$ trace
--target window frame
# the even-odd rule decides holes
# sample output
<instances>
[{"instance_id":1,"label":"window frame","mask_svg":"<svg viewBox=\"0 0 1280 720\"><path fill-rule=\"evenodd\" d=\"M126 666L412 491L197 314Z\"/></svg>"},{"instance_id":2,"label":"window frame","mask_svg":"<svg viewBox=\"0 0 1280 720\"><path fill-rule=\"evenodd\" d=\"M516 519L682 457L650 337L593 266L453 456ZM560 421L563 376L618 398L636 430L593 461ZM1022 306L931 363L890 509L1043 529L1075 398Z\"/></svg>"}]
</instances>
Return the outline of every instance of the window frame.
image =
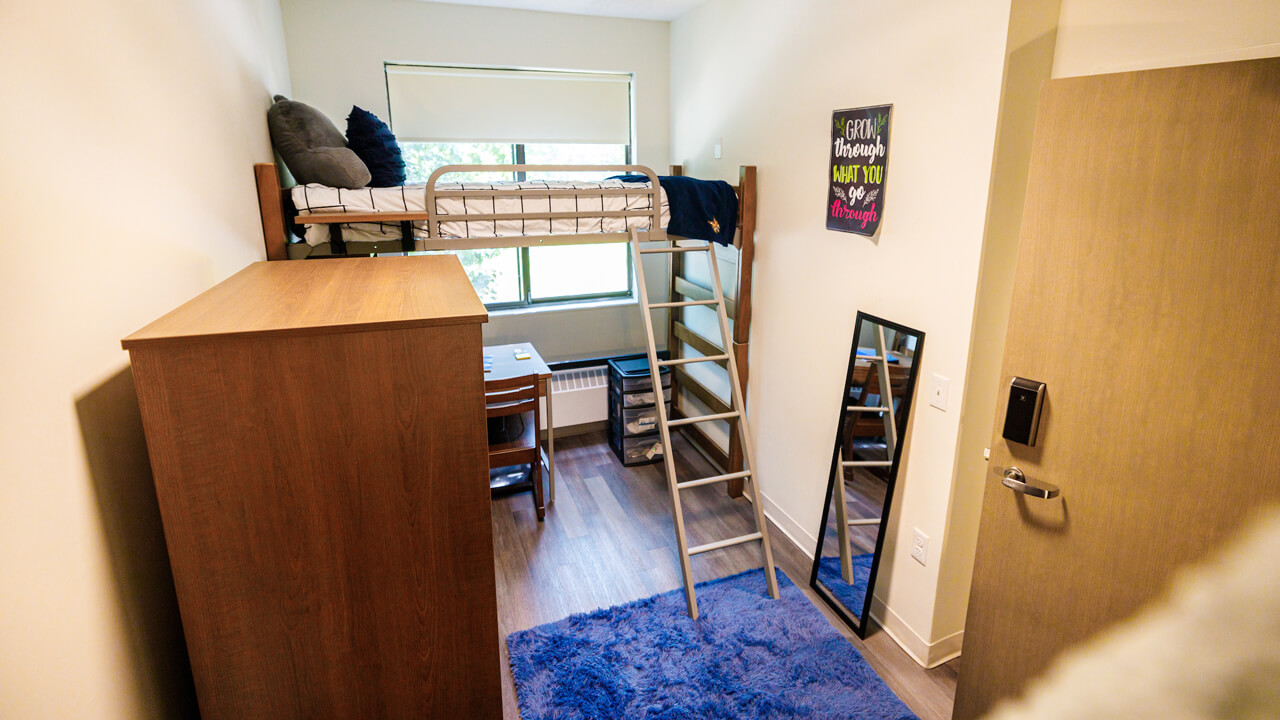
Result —
<instances>
[{"instance_id":1,"label":"window frame","mask_svg":"<svg viewBox=\"0 0 1280 720\"><path fill-rule=\"evenodd\" d=\"M622 291L568 295L534 299L531 290L532 285L529 246L519 248L521 264L520 272L522 295L522 303L513 307L539 307L557 304L571 304L616 299L630 299L635 297L635 277L632 254L628 252L624 253L626 265L627 289ZM619 245L623 243L611 243Z\"/></svg>"}]
</instances>

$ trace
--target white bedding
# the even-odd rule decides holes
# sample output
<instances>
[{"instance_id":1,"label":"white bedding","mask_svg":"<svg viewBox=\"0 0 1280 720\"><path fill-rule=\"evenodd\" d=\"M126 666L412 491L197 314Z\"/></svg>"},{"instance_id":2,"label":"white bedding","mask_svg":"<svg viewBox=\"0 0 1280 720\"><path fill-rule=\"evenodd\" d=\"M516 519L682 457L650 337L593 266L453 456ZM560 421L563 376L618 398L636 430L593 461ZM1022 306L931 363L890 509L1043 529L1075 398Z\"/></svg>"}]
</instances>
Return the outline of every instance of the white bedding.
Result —
<instances>
[{"instance_id":1,"label":"white bedding","mask_svg":"<svg viewBox=\"0 0 1280 720\"><path fill-rule=\"evenodd\" d=\"M494 214L553 212L651 210L651 197L646 191L634 194L553 196L526 195L491 198L485 197L436 197L436 210L439 215ZM292 187L292 198L299 215L314 213L390 211L426 211L425 184L381 188L343 189L314 184ZM491 237L624 232L632 228L647 230L652 222L649 216L611 217L485 221L452 220L440 223L443 237ZM648 189L650 182L624 182L619 179L589 182L539 181L496 183L459 183L437 184L435 190L523 189L565 189L584 190L633 188L639 190ZM343 239L349 242L399 240L399 223L359 223L343 226ZM329 231L327 225L307 225L305 241L313 246L329 242ZM661 227L666 229L670 218L666 192L661 190ZM415 238L426 238L426 220L414 223Z\"/></svg>"}]
</instances>

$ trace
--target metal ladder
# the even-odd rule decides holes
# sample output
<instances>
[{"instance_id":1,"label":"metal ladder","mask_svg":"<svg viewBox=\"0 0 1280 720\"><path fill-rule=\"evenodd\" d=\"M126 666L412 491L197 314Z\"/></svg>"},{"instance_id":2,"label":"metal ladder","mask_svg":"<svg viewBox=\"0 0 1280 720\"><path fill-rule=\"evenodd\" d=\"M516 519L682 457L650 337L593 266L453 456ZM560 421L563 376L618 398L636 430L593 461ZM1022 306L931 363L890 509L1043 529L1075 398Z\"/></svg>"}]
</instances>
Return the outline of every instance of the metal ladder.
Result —
<instances>
[{"instance_id":1,"label":"metal ladder","mask_svg":"<svg viewBox=\"0 0 1280 720\"><path fill-rule=\"evenodd\" d=\"M837 521L840 552L841 573L845 583L854 584L851 557L850 540L848 528L854 526L878 525L882 518L849 518L844 472L847 467L891 467L897 442L895 412L889 375L888 358L883 326L877 325L874 337L876 355L862 358L871 362L878 376L880 388L880 396L877 406L848 405L848 398L844 399L846 412L880 412L884 421L887 460L870 460L846 461L843 457L843 447L838 456L836 486L837 490Z\"/></svg>"},{"instance_id":2,"label":"metal ladder","mask_svg":"<svg viewBox=\"0 0 1280 720\"><path fill-rule=\"evenodd\" d=\"M747 426L742 390L732 347L725 305L714 247L711 242L695 246L677 246L673 239L661 248L641 248L638 230L631 229L630 240L638 281L638 289L647 339L647 351L653 384L667 480L671 496L685 594L690 617L697 620L698 610L690 561L694 555L755 541L759 541L769 596L775 600L779 593L767 528L754 475L755 462L753 445ZM680 490L740 478L744 479L744 491L752 506L756 532L689 548L686 535L680 497ZM677 478L669 428L716 420L735 419L744 455L745 470L680 482ZM731 389L730 412L670 420L661 393L660 369L664 367L691 363L726 361ZM718 317L725 353L700 357L658 360L651 311L656 309L698 306L714 306ZM714 299L650 303L647 296L642 258L645 254L706 253L711 271Z\"/></svg>"}]
</instances>

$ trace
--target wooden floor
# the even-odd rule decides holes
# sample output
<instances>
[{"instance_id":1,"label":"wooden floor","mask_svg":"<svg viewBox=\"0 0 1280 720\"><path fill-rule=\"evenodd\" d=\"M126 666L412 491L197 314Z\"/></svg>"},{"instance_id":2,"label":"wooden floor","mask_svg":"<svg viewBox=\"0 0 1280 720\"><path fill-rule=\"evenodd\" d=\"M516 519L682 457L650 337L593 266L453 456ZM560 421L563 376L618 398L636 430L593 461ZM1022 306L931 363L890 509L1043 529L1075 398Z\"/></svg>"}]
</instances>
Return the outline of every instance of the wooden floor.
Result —
<instances>
[{"instance_id":1,"label":"wooden floor","mask_svg":"<svg viewBox=\"0 0 1280 720\"><path fill-rule=\"evenodd\" d=\"M500 636L578 613L623 603L681 587L669 496L662 464L624 468L607 446L602 432L557 439L557 502L547 507L546 523L537 524L529 492L495 499L493 517ZM865 642L854 637L807 587L810 559L775 527L770 526L775 562L862 654L887 683L923 720L950 719L956 681L954 662L931 670L922 669L886 634L874 626ZM728 498L721 483L681 492L691 546L752 531L750 503ZM698 583L761 566L755 543L697 556L692 567ZM714 475L713 469L685 440L674 440L678 470L684 479ZM501 644L504 718L520 718L504 640Z\"/></svg>"}]
</instances>

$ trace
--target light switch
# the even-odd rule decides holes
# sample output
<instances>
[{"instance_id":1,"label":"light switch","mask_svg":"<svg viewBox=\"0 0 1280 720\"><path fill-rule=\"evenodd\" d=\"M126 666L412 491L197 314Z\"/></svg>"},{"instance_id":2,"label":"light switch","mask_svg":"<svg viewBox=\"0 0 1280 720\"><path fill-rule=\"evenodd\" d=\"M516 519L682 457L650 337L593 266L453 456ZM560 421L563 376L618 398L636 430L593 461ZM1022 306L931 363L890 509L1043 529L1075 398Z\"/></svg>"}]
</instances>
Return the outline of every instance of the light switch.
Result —
<instances>
[{"instance_id":1,"label":"light switch","mask_svg":"<svg viewBox=\"0 0 1280 720\"><path fill-rule=\"evenodd\" d=\"M718 139L713 148L714 154L715 159L722 159L722 139Z\"/></svg>"},{"instance_id":2,"label":"light switch","mask_svg":"<svg viewBox=\"0 0 1280 720\"><path fill-rule=\"evenodd\" d=\"M932 377L930 400L931 405L939 410L946 411L949 391L950 378L934 373Z\"/></svg>"}]
</instances>

